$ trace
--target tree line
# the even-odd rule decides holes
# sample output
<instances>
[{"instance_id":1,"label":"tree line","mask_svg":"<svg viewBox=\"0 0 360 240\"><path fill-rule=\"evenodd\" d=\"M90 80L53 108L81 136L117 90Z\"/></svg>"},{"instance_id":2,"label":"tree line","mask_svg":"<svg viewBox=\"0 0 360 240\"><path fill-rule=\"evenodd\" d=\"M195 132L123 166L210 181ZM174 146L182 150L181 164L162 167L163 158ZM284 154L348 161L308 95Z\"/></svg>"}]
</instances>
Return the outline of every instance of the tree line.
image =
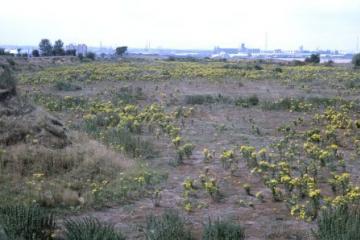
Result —
<instances>
[{"instance_id":1,"label":"tree line","mask_svg":"<svg viewBox=\"0 0 360 240\"><path fill-rule=\"evenodd\" d=\"M38 46L40 48L32 50L31 56L35 57L46 56L46 57L53 56L75 56L77 55L81 60L84 58L88 58L94 60L96 56L95 53L91 52L86 52L85 56L81 53L77 53L76 49L69 49L65 50L63 40L59 39L52 44L50 40L45 38L40 40L40 42ZM126 46L120 46L115 49L115 55L118 56L123 56L127 51L128 47ZM26 53L21 54L21 48L19 48L18 47L16 56L28 57L28 54ZM0 55L16 55L6 52L4 48L0 48Z\"/></svg>"}]
</instances>

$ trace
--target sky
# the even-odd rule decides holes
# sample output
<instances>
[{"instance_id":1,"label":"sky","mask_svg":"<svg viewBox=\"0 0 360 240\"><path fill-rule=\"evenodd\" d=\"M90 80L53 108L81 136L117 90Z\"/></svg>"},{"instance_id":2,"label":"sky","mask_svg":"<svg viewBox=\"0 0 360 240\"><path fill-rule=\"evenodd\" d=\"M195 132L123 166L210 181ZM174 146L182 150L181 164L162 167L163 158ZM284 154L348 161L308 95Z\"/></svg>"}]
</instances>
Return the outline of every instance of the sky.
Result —
<instances>
[{"instance_id":1,"label":"sky","mask_svg":"<svg viewBox=\"0 0 360 240\"><path fill-rule=\"evenodd\" d=\"M114 47L124 45L134 48L144 48L149 41L152 48L205 49L211 49L215 46L238 48L242 42L248 47L265 49L267 32L267 49L297 49L302 45L307 49L335 49L355 51L357 46L357 38L360 34L360 0L182 0L28 0L0 0L0 45L10 44L21 45L38 45L41 38L48 38L53 42L60 38L67 44L72 43L85 43L89 46L109 46Z\"/></svg>"}]
</instances>

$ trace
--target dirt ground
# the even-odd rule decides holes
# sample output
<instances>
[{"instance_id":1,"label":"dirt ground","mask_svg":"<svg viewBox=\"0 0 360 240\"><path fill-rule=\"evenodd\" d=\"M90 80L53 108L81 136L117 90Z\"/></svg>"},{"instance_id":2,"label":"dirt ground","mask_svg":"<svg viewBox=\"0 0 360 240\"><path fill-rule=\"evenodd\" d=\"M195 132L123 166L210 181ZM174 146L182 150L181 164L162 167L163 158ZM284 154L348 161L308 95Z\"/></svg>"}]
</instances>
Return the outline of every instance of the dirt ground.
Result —
<instances>
[{"instance_id":1,"label":"dirt ground","mask_svg":"<svg viewBox=\"0 0 360 240\"><path fill-rule=\"evenodd\" d=\"M262 239L310 239L309 230L315 225L297 220L290 216L285 204L273 202L271 198L271 193L263 184L259 177L251 173L244 162L240 162L238 170L233 176L220 165L219 154L226 149L238 149L241 144L248 144L258 147L266 146L276 138L276 128L289 121L305 115L301 113L292 113L281 111L264 111L257 107L253 108L243 108L230 104L214 104L210 105L194 105L194 115L186 121L182 131L182 136L196 146L192 157L179 166L172 166L168 163L176 157L170 141L165 138L156 143L161 153L161 157L149 161L150 165L168 172L168 180L161 184L161 196L160 207L154 207L152 198L145 198L123 206L115 206L105 209L87 212L74 217L94 216L102 221L113 224L131 239L142 239L143 235L138 230L140 225L144 223L145 217L151 213L159 214L166 209L179 209L198 238L200 238L202 226L210 218L216 218L231 219L245 226L247 239L251 240ZM300 89L287 87L273 81L249 82L236 82L228 81L212 83L199 79L198 81L148 82L137 81L133 82L101 82L83 85L81 91L67 92L54 91L50 86L43 85L35 88L43 93L49 93L62 96L85 96L89 98L100 96L105 99L109 98L109 93L125 86L141 87L146 96L146 100L141 103L161 102L166 104L168 109L184 104L185 95L204 94L220 94L233 97L240 96L244 97L255 94L261 99L275 100L284 97L332 96L336 93L332 89L315 88L311 93L307 93ZM214 202L204 193L199 193L193 198L204 207L194 209L190 214L183 211L183 190L182 183L188 177L196 179L204 172L207 167L211 175L219 179L220 192L223 196L220 202ZM253 195L260 191L265 195L265 201L261 202L253 196L248 196L241 185L250 184ZM216 152L215 158L209 163L204 163L202 150L207 148ZM34 90L33 86L24 86L20 87L22 92ZM259 129L261 133L254 133L250 127L255 124ZM244 206L239 202L248 202L252 206ZM155 92L163 93L156 96Z\"/></svg>"}]
</instances>

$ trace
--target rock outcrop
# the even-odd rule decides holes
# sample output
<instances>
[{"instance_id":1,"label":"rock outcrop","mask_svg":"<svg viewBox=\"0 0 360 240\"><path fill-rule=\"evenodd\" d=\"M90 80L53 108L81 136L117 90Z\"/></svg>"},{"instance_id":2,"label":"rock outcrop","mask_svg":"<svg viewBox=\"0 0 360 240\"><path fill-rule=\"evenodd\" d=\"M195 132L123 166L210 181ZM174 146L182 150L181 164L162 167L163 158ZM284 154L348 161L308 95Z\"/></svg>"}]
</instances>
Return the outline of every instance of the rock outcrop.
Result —
<instances>
[{"instance_id":1,"label":"rock outcrop","mask_svg":"<svg viewBox=\"0 0 360 240\"><path fill-rule=\"evenodd\" d=\"M16 90L16 82L11 75L10 69L4 65L0 65L0 144L8 146L22 142L23 143L34 143L43 145L47 147L56 148L63 148L71 143L68 131L60 120L43 110L42 108L34 106L26 99L17 95Z\"/></svg>"}]
</instances>

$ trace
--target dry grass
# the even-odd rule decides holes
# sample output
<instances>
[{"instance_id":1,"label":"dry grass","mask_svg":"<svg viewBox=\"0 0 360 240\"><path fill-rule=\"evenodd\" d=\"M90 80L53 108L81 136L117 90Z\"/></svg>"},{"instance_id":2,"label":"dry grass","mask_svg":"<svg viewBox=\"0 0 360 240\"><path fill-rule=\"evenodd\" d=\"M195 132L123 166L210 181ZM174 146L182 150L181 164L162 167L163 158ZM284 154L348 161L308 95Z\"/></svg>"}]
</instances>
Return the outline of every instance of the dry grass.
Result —
<instances>
[{"instance_id":1,"label":"dry grass","mask_svg":"<svg viewBox=\"0 0 360 240\"><path fill-rule=\"evenodd\" d=\"M94 202L92 191L94 188L92 184L97 184L105 181L109 181L120 173L134 167L135 161L126 158L121 154L117 153L100 143L93 140L88 139L86 135L80 134L74 134L74 143L63 149L53 149L37 144L19 144L8 147L0 160L0 171L2 175L0 181L4 187L0 193L4 195L4 199L0 198L0 202L7 199L5 195L10 194L14 194L19 202L26 202L37 201L41 206L52 207L62 207L90 205Z\"/></svg>"}]
</instances>

